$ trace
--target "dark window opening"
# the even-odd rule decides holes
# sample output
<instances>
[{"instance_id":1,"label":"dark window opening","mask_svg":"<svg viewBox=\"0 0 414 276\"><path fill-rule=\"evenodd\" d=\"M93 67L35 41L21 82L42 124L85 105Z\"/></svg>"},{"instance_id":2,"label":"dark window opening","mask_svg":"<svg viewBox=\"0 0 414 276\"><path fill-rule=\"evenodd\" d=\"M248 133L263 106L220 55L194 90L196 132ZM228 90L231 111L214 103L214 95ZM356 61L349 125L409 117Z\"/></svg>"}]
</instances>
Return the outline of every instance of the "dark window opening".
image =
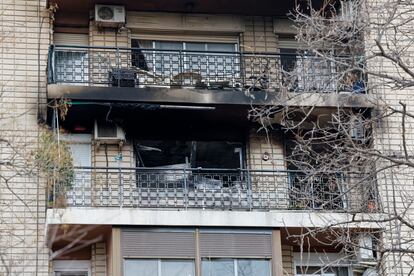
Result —
<instances>
[{"instance_id":1,"label":"dark window opening","mask_svg":"<svg viewBox=\"0 0 414 276\"><path fill-rule=\"evenodd\" d=\"M291 72L295 68L297 60L297 50L295 49L288 49L282 48L280 49L281 59L281 64L284 71Z\"/></svg>"},{"instance_id":2,"label":"dark window opening","mask_svg":"<svg viewBox=\"0 0 414 276\"><path fill-rule=\"evenodd\" d=\"M236 169L244 167L244 145L239 142L217 141L172 141L150 140L137 140L134 142L137 163L137 167L150 167L169 166L182 164L189 168L206 168L229 169Z\"/></svg>"},{"instance_id":3,"label":"dark window opening","mask_svg":"<svg viewBox=\"0 0 414 276\"><path fill-rule=\"evenodd\" d=\"M148 71L149 69L146 59L141 49L144 45L140 46L139 40L132 39L134 40L131 40L132 53L131 54L131 62L132 66L134 66L143 70Z\"/></svg>"},{"instance_id":4,"label":"dark window opening","mask_svg":"<svg viewBox=\"0 0 414 276\"><path fill-rule=\"evenodd\" d=\"M203 189L216 190L225 188L228 189L246 189L247 178L243 171L237 170L244 167L243 144L237 142L215 141L149 141L141 140L134 143L137 159L137 166L141 167L137 172L137 182L140 188L178 188ZM148 171L144 168L150 168Z\"/></svg>"},{"instance_id":5,"label":"dark window opening","mask_svg":"<svg viewBox=\"0 0 414 276\"><path fill-rule=\"evenodd\" d=\"M291 91L296 91L298 88L298 78L291 72L294 72L295 68L297 65L297 49L281 48L280 51L281 56L280 57L282 69L282 81L283 85L289 89Z\"/></svg>"},{"instance_id":6,"label":"dark window opening","mask_svg":"<svg viewBox=\"0 0 414 276\"><path fill-rule=\"evenodd\" d=\"M346 190L346 179L343 173L336 170L320 172L311 169L311 167L317 167L319 162L318 157L313 156L312 151L320 153L324 152L329 153L331 150L322 143L315 143L308 152L303 151L300 147L296 147L296 143L293 139L286 142L287 164L288 170L290 170L289 175L290 204L292 209L325 209L329 210L342 209L346 206L346 199L343 195L344 190Z\"/></svg>"}]
</instances>

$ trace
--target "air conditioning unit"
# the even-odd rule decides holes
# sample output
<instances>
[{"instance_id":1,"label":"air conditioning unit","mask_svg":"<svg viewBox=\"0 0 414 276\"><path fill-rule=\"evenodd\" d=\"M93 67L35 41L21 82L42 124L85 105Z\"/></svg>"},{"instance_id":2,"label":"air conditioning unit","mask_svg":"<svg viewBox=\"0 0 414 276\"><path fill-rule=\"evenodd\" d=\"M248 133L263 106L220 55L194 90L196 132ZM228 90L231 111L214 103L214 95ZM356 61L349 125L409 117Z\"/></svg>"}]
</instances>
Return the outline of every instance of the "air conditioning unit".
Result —
<instances>
[{"instance_id":1,"label":"air conditioning unit","mask_svg":"<svg viewBox=\"0 0 414 276\"><path fill-rule=\"evenodd\" d=\"M366 131L364 125L363 119L361 117L357 116L352 116L350 122L349 134L353 140L361 141L365 141L366 137Z\"/></svg>"},{"instance_id":2,"label":"air conditioning unit","mask_svg":"<svg viewBox=\"0 0 414 276\"><path fill-rule=\"evenodd\" d=\"M101 5L97 4L96 6L95 4L95 22L96 22L98 26L107 27L117 27L121 26L126 23L125 22L125 8L124 6L112 5Z\"/></svg>"},{"instance_id":3,"label":"air conditioning unit","mask_svg":"<svg viewBox=\"0 0 414 276\"><path fill-rule=\"evenodd\" d=\"M115 124L107 122L101 122L95 121L94 130L94 139L97 143L98 145L101 144L117 144L121 146L122 146L125 141L125 134L122 128L118 126Z\"/></svg>"},{"instance_id":4,"label":"air conditioning unit","mask_svg":"<svg viewBox=\"0 0 414 276\"><path fill-rule=\"evenodd\" d=\"M354 9L357 8L356 4L354 1L350 0L343 0L339 3L341 4L340 11L340 19L346 22L352 22L354 17Z\"/></svg>"},{"instance_id":5,"label":"air conditioning unit","mask_svg":"<svg viewBox=\"0 0 414 276\"><path fill-rule=\"evenodd\" d=\"M353 126L352 127L350 131L350 136L353 138L351 139L362 141L360 140L365 140L365 130L363 125L361 124L357 124Z\"/></svg>"},{"instance_id":6,"label":"air conditioning unit","mask_svg":"<svg viewBox=\"0 0 414 276\"><path fill-rule=\"evenodd\" d=\"M359 262L363 262L372 261L374 260L373 246L373 242L372 237L368 234L362 234L358 237L359 241L358 242L359 246L357 249L357 258Z\"/></svg>"}]
</instances>

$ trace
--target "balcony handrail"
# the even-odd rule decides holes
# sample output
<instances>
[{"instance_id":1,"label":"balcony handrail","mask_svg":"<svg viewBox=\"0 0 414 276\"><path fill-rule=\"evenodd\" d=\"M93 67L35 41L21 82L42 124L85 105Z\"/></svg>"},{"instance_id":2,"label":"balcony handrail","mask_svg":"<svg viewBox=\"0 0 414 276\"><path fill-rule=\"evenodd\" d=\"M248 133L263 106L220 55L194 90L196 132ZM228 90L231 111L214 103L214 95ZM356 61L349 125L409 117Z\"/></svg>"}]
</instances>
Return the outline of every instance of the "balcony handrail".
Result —
<instances>
[{"instance_id":1,"label":"balcony handrail","mask_svg":"<svg viewBox=\"0 0 414 276\"><path fill-rule=\"evenodd\" d=\"M183 49L179 50L169 49L145 48L133 47L125 47L103 46L77 45L52 44L51 47L56 50L59 50L59 48L76 49L94 49L111 50L142 51L164 52L179 53L179 52L186 53L200 53L223 54L246 55L269 56L287 56L306 57L317 58L322 60L324 58L315 54L299 53L288 53L272 52L250 51L220 51L198 50L191 50ZM354 56L338 55L337 58L350 58L354 59L358 58L362 58L365 56Z\"/></svg>"},{"instance_id":2,"label":"balcony handrail","mask_svg":"<svg viewBox=\"0 0 414 276\"><path fill-rule=\"evenodd\" d=\"M314 175L333 174L341 175L348 174L360 174L359 172L345 171L327 171L319 172L321 171L311 173L300 170L294 170L288 169L284 170L278 169L274 170L266 169L256 169L234 168L207 168L203 167L189 168L169 168L147 167L131 167L95 166L75 166L74 169L77 170L113 170L120 171L118 170L133 171L193 171L197 172L202 171L215 172L213 171L222 172L235 172L266 173L298 173L310 176Z\"/></svg>"}]
</instances>

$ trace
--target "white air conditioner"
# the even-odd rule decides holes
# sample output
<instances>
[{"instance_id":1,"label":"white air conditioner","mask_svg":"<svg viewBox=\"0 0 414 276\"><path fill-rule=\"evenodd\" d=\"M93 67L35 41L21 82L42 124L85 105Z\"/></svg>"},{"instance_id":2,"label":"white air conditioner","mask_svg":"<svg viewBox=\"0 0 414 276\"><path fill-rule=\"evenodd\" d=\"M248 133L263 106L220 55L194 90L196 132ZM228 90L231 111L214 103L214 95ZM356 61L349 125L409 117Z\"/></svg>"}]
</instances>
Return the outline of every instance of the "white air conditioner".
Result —
<instances>
[{"instance_id":1,"label":"white air conditioner","mask_svg":"<svg viewBox=\"0 0 414 276\"><path fill-rule=\"evenodd\" d=\"M373 248L373 242L372 237L368 234L362 234L357 238L359 239L358 244L359 242L359 246L357 250L357 258L359 262L373 261L374 260L374 256L372 248Z\"/></svg>"},{"instance_id":2,"label":"white air conditioner","mask_svg":"<svg viewBox=\"0 0 414 276\"><path fill-rule=\"evenodd\" d=\"M119 27L125 23L125 8L124 6L112 5L101 5L97 4L96 6L95 4L95 22L96 22L98 26L107 27Z\"/></svg>"},{"instance_id":3,"label":"white air conditioner","mask_svg":"<svg viewBox=\"0 0 414 276\"><path fill-rule=\"evenodd\" d=\"M355 2L351 0L343 0L339 3L341 3L340 12L340 19L346 22L352 22L354 18L354 11L357 7Z\"/></svg>"},{"instance_id":4,"label":"white air conditioner","mask_svg":"<svg viewBox=\"0 0 414 276\"><path fill-rule=\"evenodd\" d=\"M121 147L125 141L125 134L122 128L114 124L106 122L101 122L95 121L94 130L94 140L96 141L98 145L101 144L119 144Z\"/></svg>"},{"instance_id":5,"label":"white air conditioner","mask_svg":"<svg viewBox=\"0 0 414 276\"><path fill-rule=\"evenodd\" d=\"M365 130L363 118L362 118L359 116L352 116L350 120L350 124L349 133L352 139L355 140L359 141L363 141L366 139L366 135Z\"/></svg>"},{"instance_id":6,"label":"white air conditioner","mask_svg":"<svg viewBox=\"0 0 414 276\"><path fill-rule=\"evenodd\" d=\"M350 130L350 135L352 139L360 141L365 140L365 130L363 124L357 124L353 126L352 127Z\"/></svg>"}]
</instances>

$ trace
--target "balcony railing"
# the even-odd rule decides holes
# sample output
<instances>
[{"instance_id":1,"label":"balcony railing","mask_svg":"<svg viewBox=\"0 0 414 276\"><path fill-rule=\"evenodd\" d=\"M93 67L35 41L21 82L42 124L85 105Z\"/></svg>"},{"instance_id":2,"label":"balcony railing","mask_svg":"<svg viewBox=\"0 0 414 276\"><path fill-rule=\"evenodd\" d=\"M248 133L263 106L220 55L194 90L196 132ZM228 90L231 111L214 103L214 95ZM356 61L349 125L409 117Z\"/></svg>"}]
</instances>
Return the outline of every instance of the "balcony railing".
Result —
<instances>
[{"instance_id":1,"label":"balcony railing","mask_svg":"<svg viewBox=\"0 0 414 276\"><path fill-rule=\"evenodd\" d=\"M348 75L344 79L344 73L339 71L338 63L331 62L314 56L272 53L222 52L128 48L98 47L64 46L51 45L49 53L49 62L48 71L49 83L94 86L129 87L149 87L190 88L219 90L252 91L267 91L316 92L327 93L345 91L361 93L365 92L365 83L355 74Z\"/></svg>"},{"instance_id":2,"label":"balcony railing","mask_svg":"<svg viewBox=\"0 0 414 276\"><path fill-rule=\"evenodd\" d=\"M357 184L362 180L361 176L346 176L334 173L320 175L309 177L297 171L278 171L227 169L169 169L147 168L90 168L76 168L73 181L54 185L50 198L50 206L103 207L124 207L190 209L194 208L203 209L236 210L287 210L292 209L350 211L374 211L379 207L374 189L368 189L368 185ZM360 187L365 187L363 192Z\"/></svg>"}]
</instances>

